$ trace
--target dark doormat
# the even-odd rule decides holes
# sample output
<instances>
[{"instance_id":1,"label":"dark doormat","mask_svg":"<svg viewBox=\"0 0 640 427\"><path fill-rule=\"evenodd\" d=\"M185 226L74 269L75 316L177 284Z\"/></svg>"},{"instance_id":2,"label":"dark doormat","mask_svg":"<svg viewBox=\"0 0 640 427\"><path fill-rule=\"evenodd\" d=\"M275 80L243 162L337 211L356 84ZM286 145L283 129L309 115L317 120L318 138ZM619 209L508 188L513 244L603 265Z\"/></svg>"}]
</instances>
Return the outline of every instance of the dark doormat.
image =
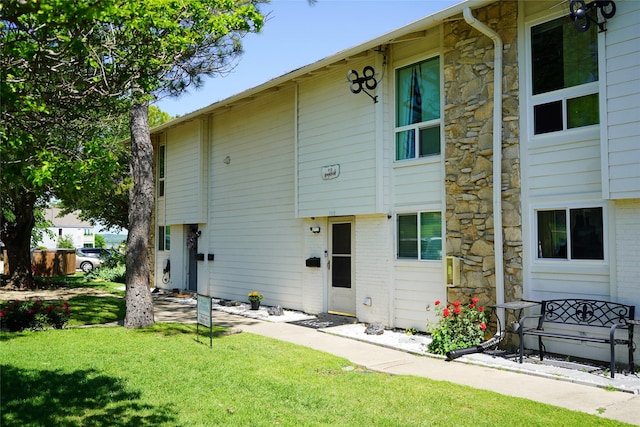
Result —
<instances>
[{"instance_id":1,"label":"dark doormat","mask_svg":"<svg viewBox=\"0 0 640 427\"><path fill-rule=\"evenodd\" d=\"M330 314L326 313L318 314L316 318L297 321L287 322L290 324L316 329L326 328L348 324L353 324L358 323L357 319L354 317Z\"/></svg>"}]
</instances>

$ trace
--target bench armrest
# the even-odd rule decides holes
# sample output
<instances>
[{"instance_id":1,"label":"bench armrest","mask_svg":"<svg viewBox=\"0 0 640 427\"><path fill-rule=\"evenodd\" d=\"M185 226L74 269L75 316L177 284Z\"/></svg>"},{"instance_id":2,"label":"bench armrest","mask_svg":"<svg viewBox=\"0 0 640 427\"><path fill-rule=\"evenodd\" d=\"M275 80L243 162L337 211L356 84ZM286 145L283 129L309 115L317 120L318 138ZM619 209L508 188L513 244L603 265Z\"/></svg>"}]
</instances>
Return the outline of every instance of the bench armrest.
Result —
<instances>
[{"instance_id":1,"label":"bench armrest","mask_svg":"<svg viewBox=\"0 0 640 427\"><path fill-rule=\"evenodd\" d=\"M617 324L613 324L610 329L610 341L613 342L614 342L615 338L615 332L618 327L626 327L629 325L626 323L615 323Z\"/></svg>"},{"instance_id":2,"label":"bench armrest","mask_svg":"<svg viewBox=\"0 0 640 427\"><path fill-rule=\"evenodd\" d=\"M542 314L530 314L532 315L527 315L520 318L519 322L520 326L519 329L523 329L522 328L524 325L526 319L538 319L542 317Z\"/></svg>"}]
</instances>

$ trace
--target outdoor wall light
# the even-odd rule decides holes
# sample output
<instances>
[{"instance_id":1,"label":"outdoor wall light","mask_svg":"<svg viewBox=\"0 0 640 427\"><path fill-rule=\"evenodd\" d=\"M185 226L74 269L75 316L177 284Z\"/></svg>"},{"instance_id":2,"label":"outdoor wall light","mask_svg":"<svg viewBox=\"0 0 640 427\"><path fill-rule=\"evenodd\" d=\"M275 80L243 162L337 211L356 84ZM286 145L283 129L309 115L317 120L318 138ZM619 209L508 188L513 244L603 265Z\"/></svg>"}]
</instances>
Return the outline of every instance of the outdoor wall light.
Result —
<instances>
[{"instance_id":1,"label":"outdoor wall light","mask_svg":"<svg viewBox=\"0 0 640 427\"><path fill-rule=\"evenodd\" d=\"M226 163L227 165L230 164L231 158L230 160L230 156L226 156L223 161L225 165Z\"/></svg>"},{"instance_id":2,"label":"outdoor wall light","mask_svg":"<svg viewBox=\"0 0 640 427\"><path fill-rule=\"evenodd\" d=\"M310 226L310 231L315 234L316 234L320 233L321 229L319 226L312 226L311 228Z\"/></svg>"}]
</instances>

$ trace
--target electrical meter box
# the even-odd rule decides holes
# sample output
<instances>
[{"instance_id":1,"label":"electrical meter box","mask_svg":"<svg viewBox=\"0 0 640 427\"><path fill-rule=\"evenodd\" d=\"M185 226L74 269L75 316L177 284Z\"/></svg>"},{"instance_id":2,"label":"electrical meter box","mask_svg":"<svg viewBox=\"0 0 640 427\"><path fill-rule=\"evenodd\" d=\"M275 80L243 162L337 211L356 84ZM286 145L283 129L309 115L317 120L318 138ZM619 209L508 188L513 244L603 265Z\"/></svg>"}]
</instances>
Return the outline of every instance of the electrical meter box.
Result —
<instances>
[{"instance_id":1,"label":"electrical meter box","mask_svg":"<svg viewBox=\"0 0 640 427\"><path fill-rule=\"evenodd\" d=\"M460 284L460 273L461 275L460 266L460 258L452 256L446 256L446 283L447 287L458 287Z\"/></svg>"}]
</instances>

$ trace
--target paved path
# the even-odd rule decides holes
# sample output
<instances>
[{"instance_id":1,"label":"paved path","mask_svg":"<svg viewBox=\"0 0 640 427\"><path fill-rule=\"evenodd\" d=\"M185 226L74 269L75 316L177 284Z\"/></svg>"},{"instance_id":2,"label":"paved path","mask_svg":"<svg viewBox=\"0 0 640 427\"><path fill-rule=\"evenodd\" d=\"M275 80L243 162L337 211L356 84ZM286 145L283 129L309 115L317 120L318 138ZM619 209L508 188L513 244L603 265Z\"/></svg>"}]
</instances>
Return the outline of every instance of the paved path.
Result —
<instances>
[{"instance_id":1,"label":"paved path","mask_svg":"<svg viewBox=\"0 0 640 427\"><path fill-rule=\"evenodd\" d=\"M493 391L504 395L520 397L569 409L579 411L633 424L640 425L640 395L628 393L608 391L601 388L486 367L462 363L458 361L448 362L430 357L418 356L404 352L325 333L312 329L285 323L276 323L258 320L214 310L212 314L212 320L215 325L238 328L246 332L257 334L327 352L347 359L359 366L383 373L412 375L451 382L476 388ZM196 315L194 306L156 299L154 308L156 321L163 322L182 322L195 323Z\"/></svg>"}]
</instances>

